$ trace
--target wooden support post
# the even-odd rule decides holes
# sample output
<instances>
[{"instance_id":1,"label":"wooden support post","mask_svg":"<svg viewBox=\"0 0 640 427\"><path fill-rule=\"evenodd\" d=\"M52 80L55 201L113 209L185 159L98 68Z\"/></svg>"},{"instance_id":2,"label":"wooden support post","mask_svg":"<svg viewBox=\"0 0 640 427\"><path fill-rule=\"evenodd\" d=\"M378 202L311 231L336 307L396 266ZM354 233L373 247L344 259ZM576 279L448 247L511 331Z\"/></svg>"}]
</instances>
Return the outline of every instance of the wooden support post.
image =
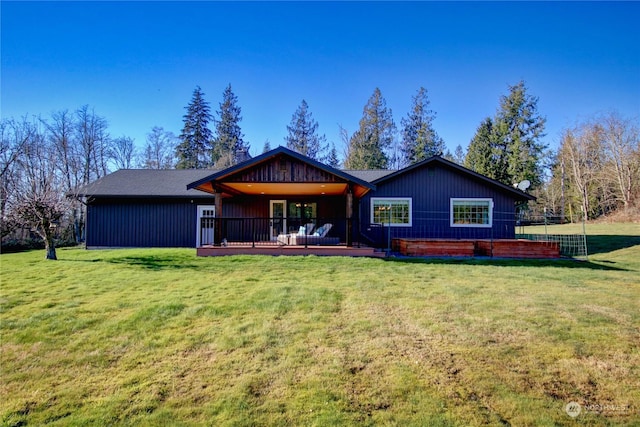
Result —
<instances>
[{"instance_id":1,"label":"wooden support post","mask_svg":"<svg viewBox=\"0 0 640 427\"><path fill-rule=\"evenodd\" d=\"M346 195L346 246L351 247L353 243L352 241L353 237L353 223L352 219L353 215L353 195L351 185L349 185L347 194Z\"/></svg>"},{"instance_id":2,"label":"wooden support post","mask_svg":"<svg viewBox=\"0 0 640 427\"><path fill-rule=\"evenodd\" d=\"M214 242L213 242L215 246L220 246L223 238L222 233L222 197L221 193L217 192L214 195L215 213L216 217L214 223Z\"/></svg>"}]
</instances>

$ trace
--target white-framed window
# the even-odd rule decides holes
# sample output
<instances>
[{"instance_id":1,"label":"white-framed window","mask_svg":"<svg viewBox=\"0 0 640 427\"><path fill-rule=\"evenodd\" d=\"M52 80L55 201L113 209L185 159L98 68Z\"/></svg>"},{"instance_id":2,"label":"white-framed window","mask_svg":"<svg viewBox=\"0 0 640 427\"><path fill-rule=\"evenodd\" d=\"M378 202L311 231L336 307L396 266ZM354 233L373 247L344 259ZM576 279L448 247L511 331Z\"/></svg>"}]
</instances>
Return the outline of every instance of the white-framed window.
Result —
<instances>
[{"instance_id":1,"label":"white-framed window","mask_svg":"<svg viewBox=\"0 0 640 427\"><path fill-rule=\"evenodd\" d=\"M488 228L492 226L493 208L493 199L489 198L450 198L450 227L483 227Z\"/></svg>"},{"instance_id":2,"label":"white-framed window","mask_svg":"<svg viewBox=\"0 0 640 427\"><path fill-rule=\"evenodd\" d=\"M392 197L383 198L371 197L371 223L384 224L390 224L390 226L401 227L408 227L412 226L412 198Z\"/></svg>"}]
</instances>

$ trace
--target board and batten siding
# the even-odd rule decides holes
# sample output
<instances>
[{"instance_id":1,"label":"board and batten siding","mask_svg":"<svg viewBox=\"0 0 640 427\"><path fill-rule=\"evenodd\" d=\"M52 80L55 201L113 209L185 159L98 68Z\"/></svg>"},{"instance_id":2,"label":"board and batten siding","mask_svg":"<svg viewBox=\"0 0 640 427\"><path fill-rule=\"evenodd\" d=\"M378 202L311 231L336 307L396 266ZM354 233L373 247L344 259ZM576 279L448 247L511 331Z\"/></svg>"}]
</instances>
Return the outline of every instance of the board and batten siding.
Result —
<instances>
[{"instance_id":1,"label":"board and batten siding","mask_svg":"<svg viewBox=\"0 0 640 427\"><path fill-rule=\"evenodd\" d=\"M86 246L90 248L107 247L195 247L197 205L213 204L213 200L174 199L166 200L159 199L155 200L151 199L127 200L95 200L87 206Z\"/></svg>"},{"instance_id":2,"label":"board and batten siding","mask_svg":"<svg viewBox=\"0 0 640 427\"><path fill-rule=\"evenodd\" d=\"M515 201L513 197L498 188L477 180L441 165L430 165L422 168L417 168L376 184L376 190L366 195L360 202L360 217L363 224L369 224L371 220L371 198L389 197L400 198L412 198L412 227L391 227L391 237L466 239L496 239L515 238ZM451 198L490 198L494 201L492 227L450 227L450 208ZM373 232L370 239L377 239Z\"/></svg>"}]
</instances>

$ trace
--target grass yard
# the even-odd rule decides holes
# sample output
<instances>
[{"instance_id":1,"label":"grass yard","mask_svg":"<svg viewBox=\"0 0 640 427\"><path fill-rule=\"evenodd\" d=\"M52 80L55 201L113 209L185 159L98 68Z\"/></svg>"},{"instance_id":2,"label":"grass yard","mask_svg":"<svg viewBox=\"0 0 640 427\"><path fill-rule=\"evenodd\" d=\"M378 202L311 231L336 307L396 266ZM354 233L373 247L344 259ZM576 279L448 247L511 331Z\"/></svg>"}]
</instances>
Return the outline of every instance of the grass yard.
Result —
<instances>
[{"instance_id":1,"label":"grass yard","mask_svg":"<svg viewBox=\"0 0 640 427\"><path fill-rule=\"evenodd\" d=\"M44 262L42 251L0 255L0 291L0 422L6 426L35 425L272 425L401 425L406 426L543 425L640 425L640 228L639 224L587 226L595 249L587 261L435 260L244 256L197 259L194 250L172 249L87 251L80 249L61 249L58 262ZM573 419L564 409L571 401L581 404L581 413Z\"/></svg>"}]
</instances>

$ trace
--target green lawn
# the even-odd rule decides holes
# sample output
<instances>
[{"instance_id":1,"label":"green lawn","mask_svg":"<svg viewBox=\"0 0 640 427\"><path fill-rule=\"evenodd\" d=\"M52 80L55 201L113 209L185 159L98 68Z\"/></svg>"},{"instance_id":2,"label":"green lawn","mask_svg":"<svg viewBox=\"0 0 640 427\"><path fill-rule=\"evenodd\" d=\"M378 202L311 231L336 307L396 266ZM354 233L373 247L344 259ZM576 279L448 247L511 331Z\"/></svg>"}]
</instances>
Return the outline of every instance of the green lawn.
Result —
<instances>
[{"instance_id":1,"label":"green lawn","mask_svg":"<svg viewBox=\"0 0 640 427\"><path fill-rule=\"evenodd\" d=\"M598 246L587 262L566 261L369 259L332 257L248 257L196 258L194 250L59 250L57 262L43 261L43 251L1 255L0 374L0 424L5 425L320 425L460 425L640 425L640 226L635 224L593 226L590 241ZM582 404L582 412L573 420L564 410L571 400Z\"/></svg>"}]
</instances>

